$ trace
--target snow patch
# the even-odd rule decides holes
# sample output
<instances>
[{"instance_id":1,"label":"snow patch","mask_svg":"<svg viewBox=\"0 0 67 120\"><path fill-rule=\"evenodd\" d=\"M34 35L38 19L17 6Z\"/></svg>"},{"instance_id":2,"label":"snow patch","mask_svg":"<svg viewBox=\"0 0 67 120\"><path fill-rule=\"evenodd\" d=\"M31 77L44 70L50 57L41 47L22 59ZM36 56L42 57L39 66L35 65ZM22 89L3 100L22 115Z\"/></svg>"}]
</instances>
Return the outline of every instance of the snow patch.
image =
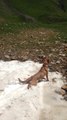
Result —
<instances>
[{"instance_id":1,"label":"snow patch","mask_svg":"<svg viewBox=\"0 0 67 120\"><path fill-rule=\"evenodd\" d=\"M32 86L28 91L27 86L28 85L20 85L18 79L19 78L21 78L23 80L27 79L29 77L39 71L42 65L43 64L41 64L37 62L30 61L22 62L15 60L16 61L3 62L5 61L0 61L0 120L23 120L45 120L66 120L67 116L66 113L67 111L66 106L67 106L66 102L62 100L62 96L59 95L55 93L55 89L61 87L63 83L63 78L61 74L62 73L54 72L49 72L49 82L41 82L36 85L38 86ZM52 79L55 79L56 82L54 83L53 84ZM62 117L59 117L58 111L59 112ZM66 112L63 112L63 108L64 110ZM61 113L60 111L61 108ZM57 108L57 112L56 110Z\"/></svg>"}]
</instances>

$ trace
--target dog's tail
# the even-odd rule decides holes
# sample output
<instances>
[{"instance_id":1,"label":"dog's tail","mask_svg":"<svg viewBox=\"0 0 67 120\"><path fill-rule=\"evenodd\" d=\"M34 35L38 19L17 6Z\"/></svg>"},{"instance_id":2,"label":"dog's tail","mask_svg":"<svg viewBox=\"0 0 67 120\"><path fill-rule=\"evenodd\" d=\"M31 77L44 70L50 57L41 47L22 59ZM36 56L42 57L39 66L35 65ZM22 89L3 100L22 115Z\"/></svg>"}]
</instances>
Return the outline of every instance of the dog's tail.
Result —
<instances>
[{"instance_id":1,"label":"dog's tail","mask_svg":"<svg viewBox=\"0 0 67 120\"><path fill-rule=\"evenodd\" d=\"M24 84L28 84L27 83L26 81L23 81L19 78L18 77L19 82Z\"/></svg>"},{"instance_id":2,"label":"dog's tail","mask_svg":"<svg viewBox=\"0 0 67 120\"><path fill-rule=\"evenodd\" d=\"M18 77L19 82L24 84L28 84L30 82L31 78L26 79L28 80L23 81L19 78Z\"/></svg>"}]
</instances>

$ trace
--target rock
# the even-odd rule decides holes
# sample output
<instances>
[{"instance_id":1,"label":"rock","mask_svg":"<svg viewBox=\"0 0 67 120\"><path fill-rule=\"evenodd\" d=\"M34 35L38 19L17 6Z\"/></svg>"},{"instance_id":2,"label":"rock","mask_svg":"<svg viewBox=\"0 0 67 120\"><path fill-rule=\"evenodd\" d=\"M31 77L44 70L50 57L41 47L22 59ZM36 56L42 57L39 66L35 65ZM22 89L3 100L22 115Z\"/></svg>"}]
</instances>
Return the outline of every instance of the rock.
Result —
<instances>
[{"instance_id":1,"label":"rock","mask_svg":"<svg viewBox=\"0 0 67 120\"><path fill-rule=\"evenodd\" d=\"M66 100L67 102L67 95L64 95L64 100Z\"/></svg>"},{"instance_id":2,"label":"rock","mask_svg":"<svg viewBox=\"0 0 67 120\"><path fill-rule=\"evenodd\" d=\"M57 89L54 91L58 94L63 96L67 94L66 93L65 90L61 89Z\"/></svg>"},{"instance_id":3,"label":"rock","mask_svg":"<svg viewBox=\"0 0 67 120\"><path fill-rule=\"evenodd\" d=\"M67 84L65 84L60 88L66 91L67 93Z\"/></svg>"},{"instance_id":4,"label":"rock","mask_svg":"<svg viewBox=\"0 0 67 120\"><path fill-rule=\"evenodd\" d=\"M62 96L66 95L66 91L62 89L61 89L60 93Z\"/></svg>"},{"instance_id":5,"label":"rock","mask_svg":"<svg viewBox=\"0 0 67 120\"><path fill-rule=\"evenodd\" d=\"M65 96L67 95L67 84L65 84L59 89L55 90L55 92L61 95L66 99L67 99Z\"/></svg>"},{"instance_id":6,"label":"rock","mask_svg":"<svg viewBox=\"0 0 67 120\"><path fill-rule=\"evenodd\" d=\"M10 56L9 55L5 55L6 60L7 59L10 59Z\"/></svg>"},{"instance_id":7,"label":"rock","mask_svg":"<svg viewBox=\"0 0 67 120\"><path fill-rule=\"evenodd\" d=\"M64 84L61 88L61 95L65 98L63 99L67 101L67 84Z\"/></svg>"}]
</instances>

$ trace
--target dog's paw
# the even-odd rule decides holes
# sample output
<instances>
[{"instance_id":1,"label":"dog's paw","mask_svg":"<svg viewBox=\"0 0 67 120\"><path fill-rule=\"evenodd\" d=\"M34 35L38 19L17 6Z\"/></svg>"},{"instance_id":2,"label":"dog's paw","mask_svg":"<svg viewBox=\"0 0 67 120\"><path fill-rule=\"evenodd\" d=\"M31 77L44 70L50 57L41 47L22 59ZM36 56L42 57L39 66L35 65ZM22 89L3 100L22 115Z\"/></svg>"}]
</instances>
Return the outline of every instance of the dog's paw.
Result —
<instances>
[{"instance_id":1,"label":"dog's paw","mask_svg":"<svg viewBox=\"0 0 67 120\"><path fill-rule=\"evenodd\" d=\"M49 79L46 79L46 82L49 82Z\"/></svg>"}]
</instances>

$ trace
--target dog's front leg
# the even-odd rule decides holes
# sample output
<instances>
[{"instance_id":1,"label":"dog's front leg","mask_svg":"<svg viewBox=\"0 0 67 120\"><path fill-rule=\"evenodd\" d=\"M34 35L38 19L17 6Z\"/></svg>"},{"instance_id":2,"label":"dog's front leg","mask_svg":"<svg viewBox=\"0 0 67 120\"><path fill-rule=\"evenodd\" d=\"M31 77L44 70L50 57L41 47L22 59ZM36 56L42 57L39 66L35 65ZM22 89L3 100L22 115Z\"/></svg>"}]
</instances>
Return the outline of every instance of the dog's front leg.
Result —
<instances>
[{"instance_id":1,"label":"dog's front leg","mask_svg":"<svg viewBox=\"0 0 67 120\"><path fill-rule=\"evenodd\" d=\"M48 82L49 80L48 75L48 71L46 71L46 78Z\"/></svg>"}]
</instances>

